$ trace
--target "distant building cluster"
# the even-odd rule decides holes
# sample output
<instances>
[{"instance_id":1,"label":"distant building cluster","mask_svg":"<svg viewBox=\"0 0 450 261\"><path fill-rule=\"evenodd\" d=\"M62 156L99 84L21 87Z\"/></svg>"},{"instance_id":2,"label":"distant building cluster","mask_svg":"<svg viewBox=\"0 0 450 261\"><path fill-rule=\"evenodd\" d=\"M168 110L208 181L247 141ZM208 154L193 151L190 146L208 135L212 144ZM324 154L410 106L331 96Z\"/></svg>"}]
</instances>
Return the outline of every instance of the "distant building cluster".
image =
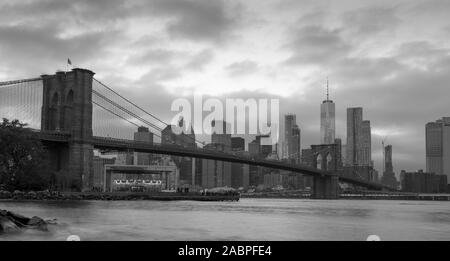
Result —
<instances>
[{"instance_id":1,"label":"distant building cluster","mask_svg":"<svg viewBox=\"0 0 450 261\"><path fill-rule=\"evenodd\" d=\"M402 170L400 175L402 191L406 192L423 193L447 193L447 184L448 180L446 175L438 175L434 173L424 172L420 170L416 172L407 172Z\"/></svg>"},{"instance_id":2,"label":"distant building cluster","mask_svg":"<svg viewBox=\"0 0 450 261\"><path fill-rule=\"evenodd\" d=\"M268 136L257 135L249 142L245 141L250 137L232 137L230 129L230 124L226 122L211 122L212 129L223 128L220 132L212 131L211 142L202 147L206 150L219 151L252 158L281 160L291 164L301 164L323 170L335 172L339 175L383 184L406 192L427 193L442 193L449 191L450 169L450 116L426 124L426 171L409 172L402 170L397 180L394 168L393 146L383 144L383 168L381 178L375 168L372 155L371 121L363 118L363 107L347 107L346 144L341 137L336 137L335 112L335 103L329 99L327 80L327 96L320 106L320 143L301 149L301 131L296 115L292 113L284 115L284 131L281 141L274 145L265 141ZM193 190L208 189L218 187L232 187L237 189L250 190L280 189L307 190L312 187L312 178L287 171L270 169L262 167L204 159L195 159L186 157L166 156L135 152L114 154L114 158L94 157L94 186L100 190L124 189L124 184L132 184L126 180L151 180L150 184L158 184L161 190L171 190L179 188L186 188ZM198 147L192 127L189 134L176 134L173 130L174 126L168 126L162 131L161 143L193 148ZM140 127L134 135L134 141L153 143L153 135L148 128ZM143 166L138 170L129 169L129 166ZM181 119L177 127L183 127L184 123Z\"/></svg>"}]
</instances>

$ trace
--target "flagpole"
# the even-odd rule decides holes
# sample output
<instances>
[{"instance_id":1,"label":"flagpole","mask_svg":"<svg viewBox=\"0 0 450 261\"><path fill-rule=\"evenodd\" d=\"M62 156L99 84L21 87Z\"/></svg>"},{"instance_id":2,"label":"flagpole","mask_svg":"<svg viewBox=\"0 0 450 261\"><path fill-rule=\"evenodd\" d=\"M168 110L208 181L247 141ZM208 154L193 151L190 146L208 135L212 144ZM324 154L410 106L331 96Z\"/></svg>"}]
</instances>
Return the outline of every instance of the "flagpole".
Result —
<instances>
[{"instance_id":1,"label":"flagpole","mask_svg":"<svg viewBox=\"0 0 450 261\"><path fill-rule=\"evenodd\" d=\"M66 67L68 72L69 70L69 65L71 65L73 69L72 60L71 62L70 58L67 59L67 62Z\"/></svg>"}]
</instances>

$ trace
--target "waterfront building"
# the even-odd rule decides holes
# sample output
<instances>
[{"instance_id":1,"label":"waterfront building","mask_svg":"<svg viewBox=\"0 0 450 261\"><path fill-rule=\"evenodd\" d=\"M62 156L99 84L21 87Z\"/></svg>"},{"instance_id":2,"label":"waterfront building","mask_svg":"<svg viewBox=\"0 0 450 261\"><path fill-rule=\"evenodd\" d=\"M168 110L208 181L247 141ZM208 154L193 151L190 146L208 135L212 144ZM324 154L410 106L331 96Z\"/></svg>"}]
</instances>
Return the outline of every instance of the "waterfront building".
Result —
<instances>
[{"instance_id":1,"label":"waterfront building","mask_svg":"<svg viewBox=\"0 0 450 261\"><path fill-rule=\"evenodd\" d=\"M250 166L247 164L231 163L231 187L236 188L236 189L241 188L248 189L249 185L250 171ZM248 157L249 153L245 151L245 139L240 137L231 137L232 150L234 154L239 156Z\"/></svg>"},{"instance_id":2,"label":"waterfront building","mask_svg":"<svg viewBox=\"0 0 450 261\"><path fill-rule=\"evenodd\" d=\"M132 152L118 152L117 155L116 159L115 164L122 165L133 165L134 163L134 156Z\"/></svg>"},{"instance_id":3,"label":"waterfront building","mask_svg":"<svg viewBox=\"0 0 450 261\"><path fill-rule=\"evenodd\" d=\"M362 166L357 165L353 166L343 166L343 168L341 172L340 170L340 175L345 177L354 178L366 181L372 182L376 182L377 180L378 173L374 168L373 166Z\"/></svg>"},{"instance_id":4,"label":"waterfront building","mask_svg":"<svg viewBox=\"0 0 450 261\"><path fill-rule=\"evenodd\" d=\"M218 161L216 160L202 159L202 181L201 185L203 188L207 188L222 187L226 186L231 187L231 178L232 164L228 162ZM230 148L226 148L226 145L221 143L211 143L206 145L205 145L204 149L208 150L221 151L225 152Z\"/></svg>"},{"instance_id":5,"label":"waterfront building","mask_svg":"<svg viewBox=\"0 0 450 261\"><path fill-rule=\"evenodd\" d=\"M152 144L153 142L153 133L150 132L148 128L144 127L139 127L137 132L134 133L134 141L141 142L149 143ZM134 158L133 156L134 165L150 165L152 160L152 154L147 153L135 152L134 153Z\"/></svg>"},{"instance_id":6,"label":"waterfront building","mask_svg":"<svg viewBox=\"0 0 450 261\"><path fill-rule=\"evenodd\" d=\"M401 179L401 187L402 191L406 192L423 193L447 193L447 175L438 175L434 173L423 172L423 170L419 170L416 172L407 172L404 170L402 170L400 175Z\"/></svg>"},{"instance_id":7,"label":"waterfront building","mask_svg":"<svg viewBox=\"0 0 450 261\"><path fill-rule=\"evenodd\" d=\"M164 146L165 144L176 145L191 148L196 148L197 146L195 138L195 134L191 125L189 132L188 130L189 126L185 126L185 123L183 119L180 119L178 126L170 125L163 129L161 135L161 142ZM197 172L196 169L199 161L193 158L186 157L182 157L170 156L176 165L179 169L179 179L178 184L183 187L196 186L195 181L199 179L195 176ZM178 128L180 130L180 134L174 131Z\"/></svg>"},{"instance_id":8,"label":"waterfront building","mask_svg":"<svg viewBox=\"0 0 450 261\"><path fill-rule=\"evenodd\" d=\"M116 158L103 158L98 156L94 156L93 159L93 182L92 187L91 189L95 191L102 191L104 186L104 175L105 165L110 164L115 164Z\"/></svg>"},{"instance_id":9,"label":"waterfront building","mask_svg":"<svg viewBox=\"0 0 450 261\"><path fill-rule=\"evenodd\" d=\"M232 163L231 166L231 187L236 188L236 189L241 188L248 189L248 188L250 184L250 166L247 164ZM235 155L238 155L243 157L247 157L249 156L248 152L242 151L235 151Z\"/></svg>"},{"instance_id":10,"label":"waterfront building","mask_svg":"<svg viewBox=\"0 0 450 261\"><path fill-rule=\"evenodd\" d=\"M426 124L426 171L430 173L434 173L438 175L446 175L449 182L450 178L450 117L443 117L443 118L434 122L430 122Z\"/></svg>"},{"instance_id":11,"label":"waterfront building","mask_svg":"<svg viewBox=\"0 0 450 261\"><path fill-rule=\"evenodd\" d=\"M283 175L277 172L269 172L271 173L264 174L264 180L263 185L264 183L264 188L272 189L275 188L283 188Z\"/></svg>"}]
</instances>

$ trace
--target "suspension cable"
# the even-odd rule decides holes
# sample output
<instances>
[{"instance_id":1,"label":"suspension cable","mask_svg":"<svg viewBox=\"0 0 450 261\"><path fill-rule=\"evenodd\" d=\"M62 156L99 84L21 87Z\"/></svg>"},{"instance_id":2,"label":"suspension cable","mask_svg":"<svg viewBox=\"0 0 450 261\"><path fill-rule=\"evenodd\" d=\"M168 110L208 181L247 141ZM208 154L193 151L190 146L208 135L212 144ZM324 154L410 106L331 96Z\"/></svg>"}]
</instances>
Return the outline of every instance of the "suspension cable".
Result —
<instances>
[{"instance_id":1,"label":"suspension cable","mask_svg":"<svg viewBox=\"0 0 450 261\"><path fill-rule=\"evenodd\" d=\"M132 105L146 114L157 120L165 125L165 127L169 126L169 124L168 124L152 114L145 110L140 107L126 98L121 95L109 87L105 84L98 80L94 78L94 80L104 87L112 92ZM197 143L204 145L204 143L196 139L195 137L196 136L192 137L183 133L187 137Z\"/></svg>"},{"instance_id":2,"label":"suspension cable","mask_svg":"<svg viewBox=\"0 0 450 261\"><path fill-rule=\"evenodd\" d=\"M17 84L36 81L42 80L42 78L29 78L31 79L26 79L10 81L0 82L0 86L12 85Z\"/></svg>"},{"instance_id":3,"label":"suspension cable","mask_svg":"<svg viewBox=\"0 0 450 261\"><path fill-rule=\"evenodd\" d=\"M104 84L100 81L94 78L94 80L98 82L101 85L115 94L126 101L140 110L160 122L167 126L170 125L168 124L152 114L143 109L137 105L121 95L106 85Z\"/></svg>"},{"instance_id":4,"label":"suspension cable","mask_svg":"<svg viewBox=\"0 0 450 261\"><path fill-rule=\"evenodd\" d=\"M113 101L101 94L94 90L92 90L94 94L103 99L110 104L115 107L130 115L143 122L155 129L159 131L161 131L163 130L159 127L151 123L125 108Z\"/></svg>"},{"instance_id":5,"label":"suspension cable","mask_svg":"<svg viewBox=\"0 0 450 261\"><path fill-rule=\"evenodd\" d=\"M93 103L94 104L98 106L108 112L120 118L137 127L141 127L139 125L133 122L118 114L109 109L105 108L105 107L94 101L92 101ZM160 138L161 138L161 136L155 133L152 133L156 136Z\"/></svg>"},{"instance_id":6,"label":"suspension cable","mask_svg":"<svg viewBox=\"0 0 450 261\"><path fill-rule=\"evenodd\" d=\"M112 114L128 122L131 124L135 125L136 127L140 127L139 125L129 120L124 117L123 117L116 113L111 110L108 109L98 103L94 101L92 101L92 103L105 110L106 111L110 112Z\"/></svg>"}]
</instances>

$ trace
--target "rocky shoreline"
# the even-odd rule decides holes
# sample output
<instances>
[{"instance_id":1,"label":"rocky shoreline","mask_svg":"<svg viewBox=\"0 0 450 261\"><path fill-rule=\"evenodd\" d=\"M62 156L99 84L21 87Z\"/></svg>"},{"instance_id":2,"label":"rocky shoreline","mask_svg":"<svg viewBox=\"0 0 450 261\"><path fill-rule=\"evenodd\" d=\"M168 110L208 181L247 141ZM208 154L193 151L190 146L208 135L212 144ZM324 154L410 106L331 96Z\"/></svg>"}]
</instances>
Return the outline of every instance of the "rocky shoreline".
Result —
<instances>
[{"instance_id":1,"label":"rocky shoreline","mask_svg":"<svg viewBox=\"0 0 450 261\"><path fill-rule=\"evenodd\" d=\"M23 229L35 229L43 231L48 231L47 224L54 224L57 222L54 220L48 220L46 221L39 217L35 216L31 217L32 218L27 217L5 210L0 210L0 233L8 233L19 232Z\"/></svg>"},{"instance_id":2,"label":"rocky shoreline","mask_svg":"<svg viewBox=\"0 0 450 261\"><path fill-rule=\"evenodd\" d=\"M49 200L62 198L65 196L60 193L58 192L42 191L36 192L32 191L28 192L16 191L12 192L0 190L0 199L4 199L23 200Z\"/></svg>"},{"instance_id":3,"label":"rocky shoreline","mask_svg":"<svg viewBox=\"0 0 450 261\"><path fill-rule=\"evenodd\" d=\"M150 193L138 192L132 193L128 192L113 192L109 193L97 192L52 192L46 191L34 192L32 191L27 193L19 191L12 192L4 191L0 191L0 200L50 200L54 201L77 200L75 201L84 200L99 200L103 201L114 200L159 200L163 201L180 200L209 201L239 201L239 194L213 194L203 195L199 193L156 193Z\"/></svg>"}]
</instances>

